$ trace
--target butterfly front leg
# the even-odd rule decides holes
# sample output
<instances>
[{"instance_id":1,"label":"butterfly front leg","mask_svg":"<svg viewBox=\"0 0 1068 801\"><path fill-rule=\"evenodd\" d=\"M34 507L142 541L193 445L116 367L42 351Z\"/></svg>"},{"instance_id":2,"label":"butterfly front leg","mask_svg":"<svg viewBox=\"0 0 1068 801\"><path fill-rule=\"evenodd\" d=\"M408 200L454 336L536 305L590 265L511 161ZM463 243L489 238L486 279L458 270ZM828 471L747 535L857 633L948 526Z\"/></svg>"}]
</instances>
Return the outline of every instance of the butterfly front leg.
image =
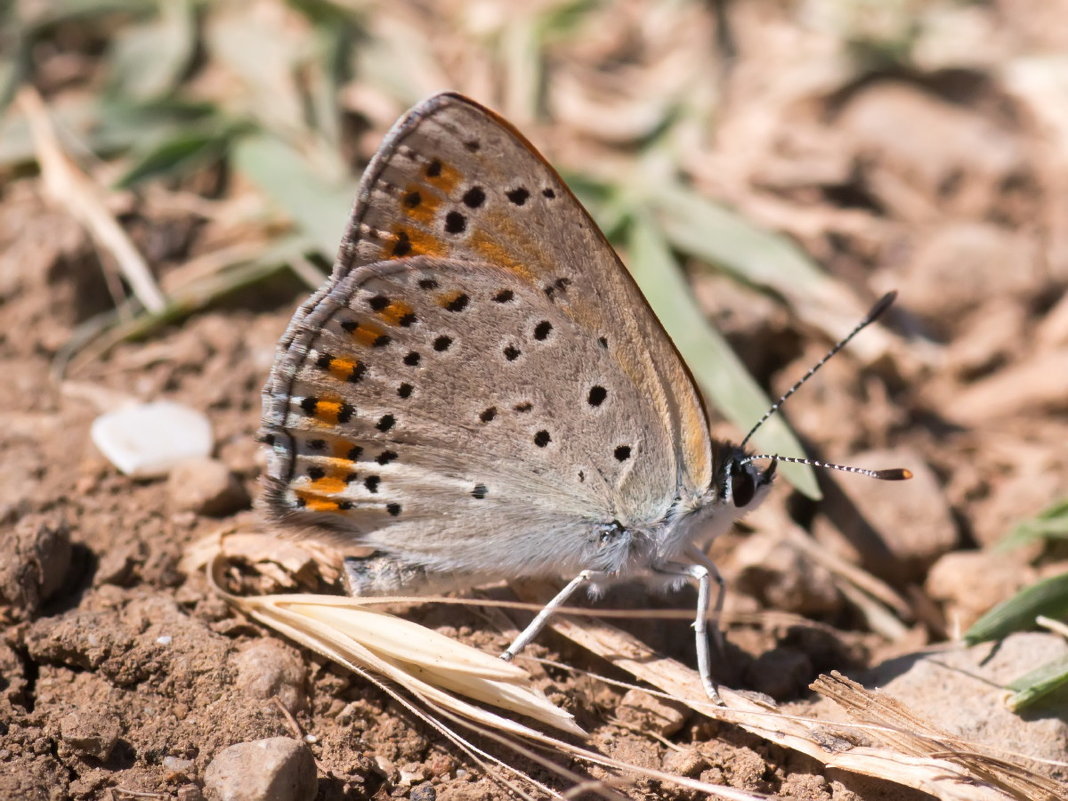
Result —
<instances>
[{"instance_id":1,"label":"butterfly front leg","mask_svg":"<svg viewBox=\"0 0 1068 801\"><path fill-rule=\"evenodd\" d=\"M719 622L725 596L725 582L714 563L696 547L690 546L685 553L694 563L683 563L667 561L655 563L652 567L653 572L663 575L689 578L698 581L698 597L694 624L699 673L706 693L710 699L719 704L724 704L711 674L711 658L707 626L710 604L712 608L713 633L719 654L725 653L725 643ZM711 605L711 591L713 582L718 586L715 603Z\"/></svg>"},{"instance_id":2,"label":"butterfly front leg","mask_svg":"<svg viewBox=\"0 0 1068 801\"><path fill-rule=\"evenodd\" d=\"M500 658L506 661L510 661L537 636L547 623L550 617L581 587L605 578L609 575L605 571L591 570L583 570L550 600L526 628L519 634L508 648L502 653Z\"/></svg>"}]
</instances>

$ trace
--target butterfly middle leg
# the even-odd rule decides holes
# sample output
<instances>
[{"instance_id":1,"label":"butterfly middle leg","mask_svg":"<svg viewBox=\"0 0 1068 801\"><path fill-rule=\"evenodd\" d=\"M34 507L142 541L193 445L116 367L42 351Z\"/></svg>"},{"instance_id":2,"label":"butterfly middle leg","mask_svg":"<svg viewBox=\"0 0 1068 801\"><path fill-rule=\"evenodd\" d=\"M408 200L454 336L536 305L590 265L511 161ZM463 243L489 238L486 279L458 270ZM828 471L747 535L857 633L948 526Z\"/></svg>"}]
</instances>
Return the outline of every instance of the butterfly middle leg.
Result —
<instances>
[{"instance_id":1,"label":"butterfly middle leg","mask_svg":"<svg viewBox=\"0 0 1068 801\"><path fill-rule=\"evenodd\" d=\"M691 546L685 553L693 563L686 563L666 561L653 564L652 570L658 574L692 579L698 581L698 596L694 626L699 674L704 688L709 698L719 704L723 703L711 673L711 657L707 623L711 606L712 611L712 635L716 640L717 649L720 654L725 653L725 644L719 622L725 595L725 582L714 563L696 547ZM711 593L713 581L717 586L715 603L711 604Z\"/></svg>"}]
</instances>

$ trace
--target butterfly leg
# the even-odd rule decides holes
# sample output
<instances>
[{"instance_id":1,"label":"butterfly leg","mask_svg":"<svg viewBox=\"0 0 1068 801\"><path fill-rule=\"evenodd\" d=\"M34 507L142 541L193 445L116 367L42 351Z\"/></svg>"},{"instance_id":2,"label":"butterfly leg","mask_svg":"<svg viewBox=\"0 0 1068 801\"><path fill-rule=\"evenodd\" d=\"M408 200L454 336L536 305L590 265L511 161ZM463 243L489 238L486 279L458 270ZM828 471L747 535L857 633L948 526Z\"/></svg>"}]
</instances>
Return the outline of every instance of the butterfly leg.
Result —
<instances>
[{"instance_id":1,"label":"butterfly leg","mask_svg":"<svg viewBox=\"0 0 1068 801\"><path fill-rule=\"evenodd\" d=\"M606 576L605 572L593 570L583 570L548 602L532 621L515 639L512 643L501 655L501 660L510 661L537 636L557 609L566 603L569 598L581 587Z\"/></svg>"},{"instance_id":2,"label":"butterfly leg","mask_svg":"<svg viewBox=\"0 0 1068 801\"><path fill-rule=\"evenodd\" d=\"M726 594L726 583L714 562L700 549L691 545L687 550L687 555L696 564L704 567L708 572L711 579L717 586L716 600L712 607L711 621L712 625L712 633L718 653L721 657L726 655L726 642L720 621Z\"/></svg>"},{"instance_id":3,"label":"butterfly leg","mask_svg":"<svg viewBox=\"0 0 1068 801\"><path fill-rule=\"evenodd\" d=\"M713 629L719 651L723 652L723 638L718 623L724 596L725 583L716 566L703 554L695 548L686 555L693 557L697 564L689 564L674 562L662 562L652 566L655 572L665 575L671 575L693 579L698 582L698 597L694 625L699 674L706 693L710 699L719 704L723 703L711 674L711 658L707 622L711 599L711 586L714 581L719 588L713 612L715 624Z\"/></svg>"}]
</instances>

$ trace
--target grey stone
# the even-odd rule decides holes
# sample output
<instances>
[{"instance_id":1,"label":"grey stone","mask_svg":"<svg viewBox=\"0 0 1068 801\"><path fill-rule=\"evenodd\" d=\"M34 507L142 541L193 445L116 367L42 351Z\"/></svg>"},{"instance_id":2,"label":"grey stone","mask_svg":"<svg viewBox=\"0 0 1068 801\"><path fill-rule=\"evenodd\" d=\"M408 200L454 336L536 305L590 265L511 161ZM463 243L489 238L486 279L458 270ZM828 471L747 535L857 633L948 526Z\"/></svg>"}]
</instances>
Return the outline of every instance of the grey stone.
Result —
<instances>
[{"instance_id":1,"label":"grey stone","mask_svg":"<svg viewBox=\"0 0 1068 801\"><path fill-rule=\"evenodd\" d=\"M306 745L292 738L276 737L260 740L235 744L217 754L205 771L204 784L207 797L211 801L311 801L317 793L317 781L315 760Z\"/></svg>"},{"instance_id":2,"label":"grey stone","mask_svg":"<svg viewBox=\"0 0 1068 801\"><path fill-rule=\"evenodd\" d=\"M1005 704L1008 693L1002 687L1043 663L1068 654L1068 646L1061 637L1043 633L1017 633L998 644L986 643L968 648L939 653L900 657L886 662L855 678L869 687L878 687L942 729L973 742L1042 759L1063 760L1068 750L1068 704L1064 701L1020 715L1011 711Z\"/></svg>"}]
</instances>

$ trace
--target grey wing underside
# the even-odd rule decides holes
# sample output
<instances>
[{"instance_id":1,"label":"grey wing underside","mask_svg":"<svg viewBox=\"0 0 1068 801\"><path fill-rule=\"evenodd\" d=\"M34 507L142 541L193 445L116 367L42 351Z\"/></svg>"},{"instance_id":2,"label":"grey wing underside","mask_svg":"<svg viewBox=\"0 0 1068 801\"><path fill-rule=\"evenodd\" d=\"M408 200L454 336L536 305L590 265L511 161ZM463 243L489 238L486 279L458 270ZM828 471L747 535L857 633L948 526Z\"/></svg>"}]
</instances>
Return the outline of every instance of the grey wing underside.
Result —
<instances>
[{"instance_id":1,"label":"grey wing underside","mask_svg":"<svg viewBox=\"0 0 1068 801\"><path fill-rule=\"evenodd\" d=\"M602 235L557 175L513 128L488 111L456 95L440 95L421 104L396 126L367 170L332 278L294 314L264 393L264 433L273 441L268 472L268 508L296 525L333 531L335 537L423 560L439 570L485 567L497 575L557 572L587 566L598 526L615 520L637 526L654 524L681 494L705 492L711 477L710 444L702 404L677 352ZM552 326L544 340L536 335L541 322ZM509 302L493 300L504 290L515 294ZM443 335L451 340L444 350L434 344ZM467 303L449 306L463 294Z\"/></svg>"},{"instance_id":2,"label":"grey wing underside","mask_svg":"<svg viewBox=\"0 0 1068 801\"><path fill-rule=\"evenodd\" d=\"M544 294L491 265L418 257L360 267L336 283L289 331L290 343L273 372L264 429L271 443L267 503L272 513L294 524L315 527L341 542L372 546L437 570L515 575L552 573L585 567L596 555L601 528L619 518L624 525L642 522L628 518L627 478L658 455L647 450L646 415L627 377L611 357L612 339L588 336ZM664 516L672 499L666 496L661 508L642 510L653 517Z\"/></svg>"}]
</instances>

